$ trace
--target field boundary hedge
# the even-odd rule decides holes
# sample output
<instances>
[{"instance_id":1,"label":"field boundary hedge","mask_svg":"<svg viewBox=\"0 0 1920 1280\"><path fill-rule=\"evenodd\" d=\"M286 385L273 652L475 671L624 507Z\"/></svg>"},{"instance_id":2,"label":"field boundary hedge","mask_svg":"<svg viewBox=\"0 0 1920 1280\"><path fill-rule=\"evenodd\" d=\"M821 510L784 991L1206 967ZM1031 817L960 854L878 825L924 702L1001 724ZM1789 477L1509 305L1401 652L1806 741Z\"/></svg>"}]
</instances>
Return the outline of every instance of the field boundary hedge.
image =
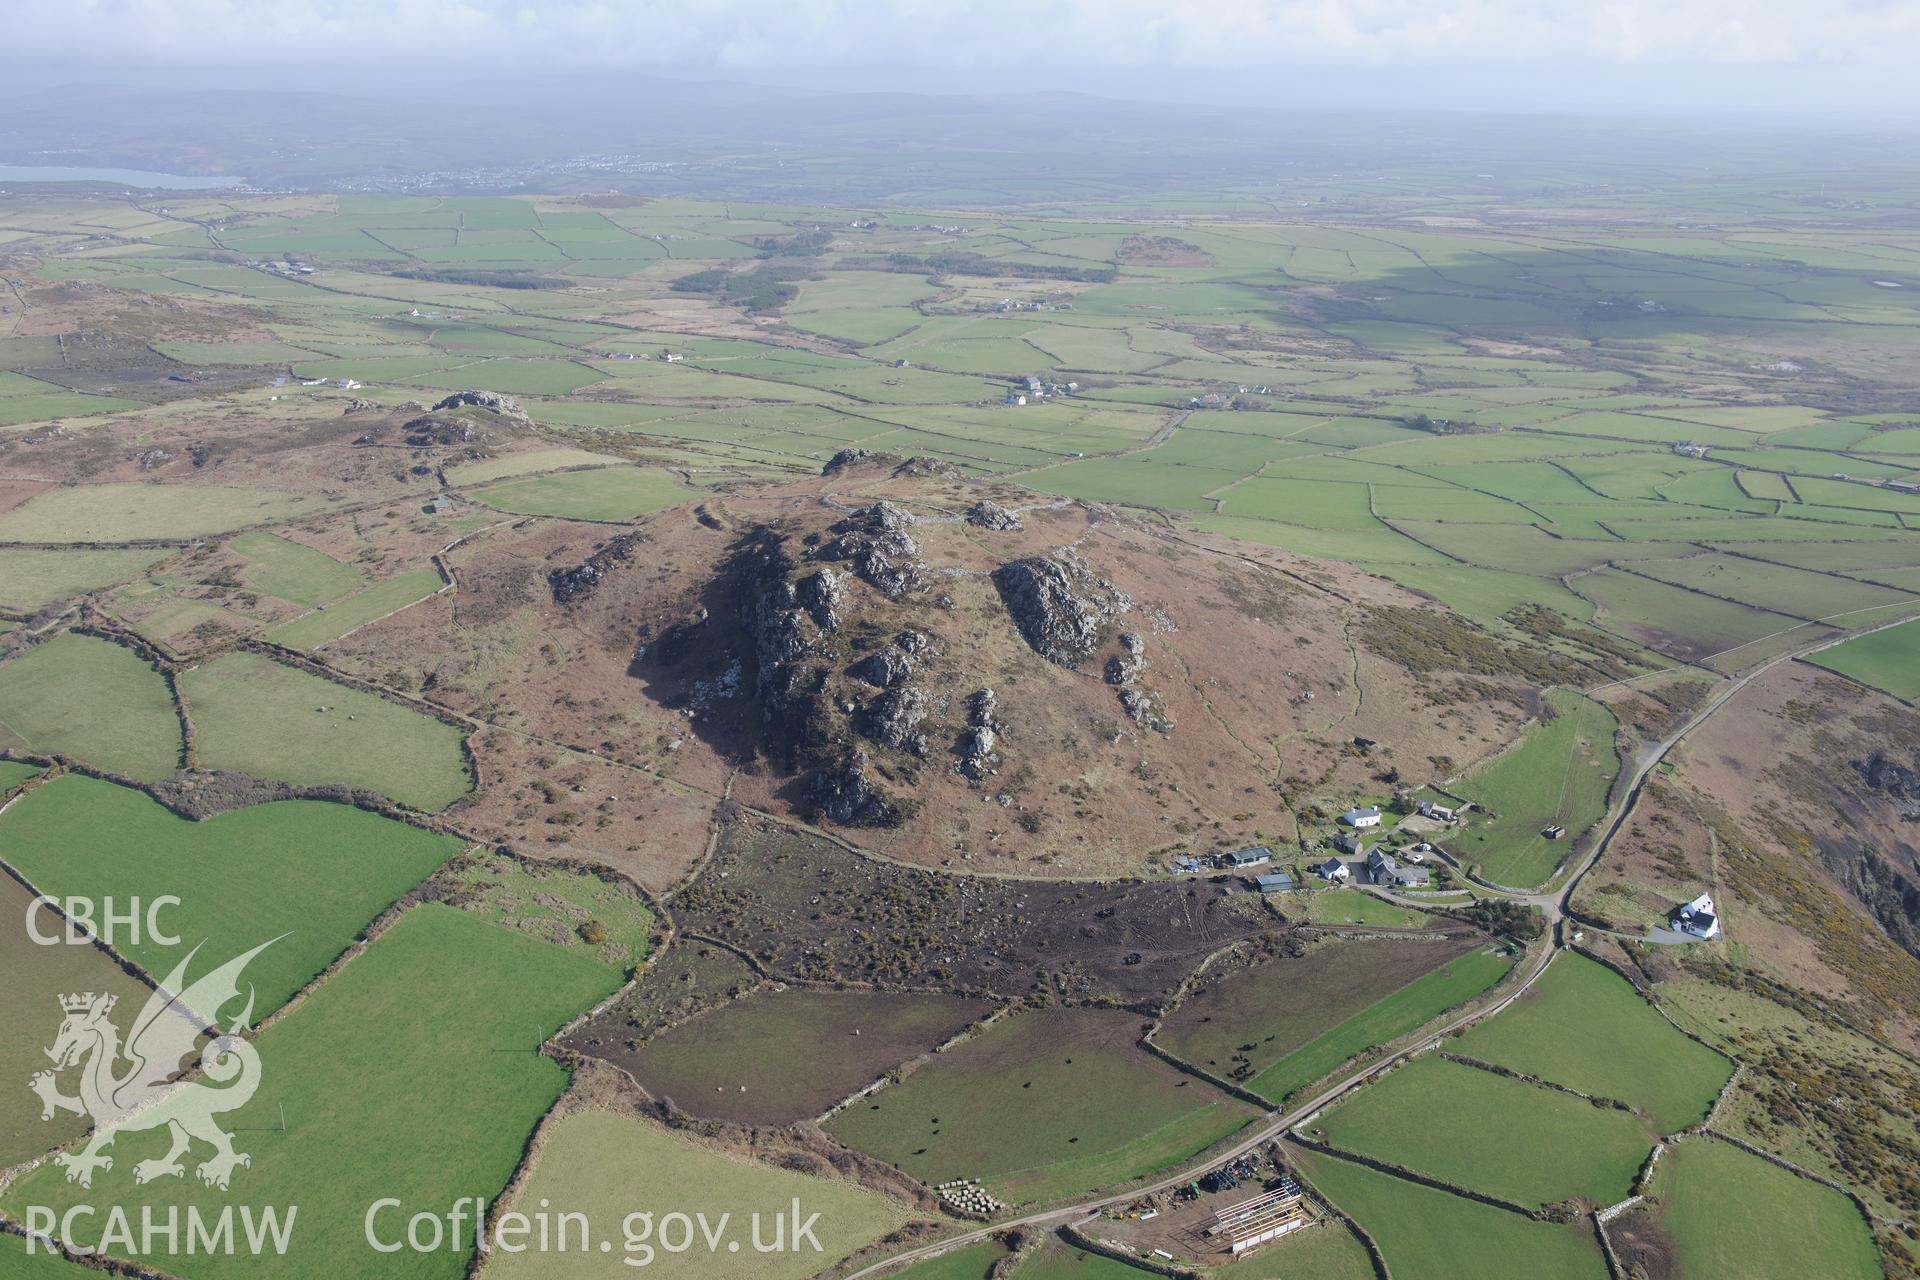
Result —
<instances>
[{"instance_id":1,"label":"field boundary hedge","mask_svg":"<svg viewBox=\"0 0 1920 1280\"><path fill-rule=\"evenodd\" d=\"M1201 1272L1150 1258L1141 1258L1118 1247L1099 1240L1082 1232L1075 1224L1066 1224L1058 1229L1061 1237L1076 1247L1150 1272L1180 1280L1201 1280Z\"/></svg>"},{"instance_id":2,"label":"field boundary hedge","mask_svg":"<svg viewBox=\"0 0 1920 1280\"><path fill-rule=\"evenodd\" d=\"M1620 1100L1591 1094L1529 1074L1469 1056L1457 1054L1440 1049L1437 1056L1460 1065L1480 1070L1525 1084L1573 1096L1596 1106L1637 1114L1637 1109Z\"/></svg>"},{"instance_id":3,"label":"field boundary hedge","mask_svg":"<svg viewBox=\"0 0 1920 1280\"><path fill-rule=\"evenodd\" d=\"M1391 1162L1339 1148L1309 1137L1294 1129L1288 1131L1287 1138L1310 1150L1369 1168L1377 1172L1509 1212L1533 1221L1553 1221L1540 1211L1529 1209L1514 1202L1458 1185Z\"/></svg>"}]
</instances>

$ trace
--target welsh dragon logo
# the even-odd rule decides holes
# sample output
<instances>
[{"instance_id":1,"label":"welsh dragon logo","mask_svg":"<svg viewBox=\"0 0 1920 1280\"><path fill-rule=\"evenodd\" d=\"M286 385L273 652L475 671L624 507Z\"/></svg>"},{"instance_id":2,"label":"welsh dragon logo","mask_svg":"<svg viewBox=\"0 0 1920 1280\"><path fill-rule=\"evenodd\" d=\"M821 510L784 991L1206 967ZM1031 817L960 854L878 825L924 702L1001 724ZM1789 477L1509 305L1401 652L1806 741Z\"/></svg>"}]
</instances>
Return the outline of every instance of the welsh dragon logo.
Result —
<instances>
[{"instance_id":1,"label":"welsh dragon logo","mask_svg":"<svg viewBox=\"0 0 1920 1280\"><path fill-rule=\"evenodd\" d=\"M44 1121L63 1111L90 1117L94 1130L83 1149L54 1156L69 1181L90 1188L95 1170L112 1170L113 1158L101 1152L123 1134L166 1128L172 1143L165 1156L138 1161L132 1170L136 1185L184 1173L183 1160L196 1140L213 1148L213 1155L196 1167L203 1183L226 1191L235 1167L250 1165L250 1156L238 1151L214 1117L241 1107L256 1093L261 1065L254 1045L240 1037L252 1018L253 994L250 986L245 1009L219 1034L217 1020L220 1009L238 997L241 971L276 938L240 955L189 985L183 985L197 945L146 1000L125 1037L110 1019L117 997L89 992L59 997L64 1018L53 1045L45 1051L55 1068L34 1074L29 1084L42 1101ZM182 1062L206 1034L213 1033L198 1056L201 1076L219 1086L180 1078ZM78 1096L62 1094L57 1076L78 1067Z\"/></svg>"}]
</instances>

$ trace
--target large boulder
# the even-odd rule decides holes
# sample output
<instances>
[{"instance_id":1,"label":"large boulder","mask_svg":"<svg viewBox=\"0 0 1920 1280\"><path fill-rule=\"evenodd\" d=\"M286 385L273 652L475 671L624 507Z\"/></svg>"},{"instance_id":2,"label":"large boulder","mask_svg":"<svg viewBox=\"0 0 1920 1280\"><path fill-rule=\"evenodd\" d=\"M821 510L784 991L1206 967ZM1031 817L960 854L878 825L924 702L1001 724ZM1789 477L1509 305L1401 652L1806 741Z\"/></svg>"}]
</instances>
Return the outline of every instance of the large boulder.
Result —
<instances>
[{"instance_id":1,"label":"large boulder","mask_svg":"<svg viewBox=\"0 0 1920 1280\"><path fill-rule=\"evenodd\" d=\"M1132 605L1131 599L1111 584L1080 567L1047 557L1027 557L1002 566L992 575L1000 595L1019 632L1033 650L1050 661L1069 669L1076 669L1099 648L1107 625Z\"/></svg>"}]
</instances>

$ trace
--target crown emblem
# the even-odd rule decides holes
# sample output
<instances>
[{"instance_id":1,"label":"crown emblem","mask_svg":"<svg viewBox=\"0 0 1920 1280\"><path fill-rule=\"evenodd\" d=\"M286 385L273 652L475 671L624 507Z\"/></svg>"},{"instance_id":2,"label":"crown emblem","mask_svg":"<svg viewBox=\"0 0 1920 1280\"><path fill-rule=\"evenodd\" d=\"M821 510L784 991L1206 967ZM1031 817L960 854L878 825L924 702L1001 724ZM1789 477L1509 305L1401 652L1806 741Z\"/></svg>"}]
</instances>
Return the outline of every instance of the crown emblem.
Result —
<instances>
[{"instance_id":1,"label":"crown emblem","mask_svg":"<svg viewBox=\"0 0 1920 1280\"><path fill-rule=\"evenodd\" d=\"M91 1009L97 999L101 999L95 992L88 992L64 995L59 998L62 1009L67 1013L84 1013ZM104 997L103 1012L112 1010L117 998L110 995Z\"/></svg>"}]
</instances>

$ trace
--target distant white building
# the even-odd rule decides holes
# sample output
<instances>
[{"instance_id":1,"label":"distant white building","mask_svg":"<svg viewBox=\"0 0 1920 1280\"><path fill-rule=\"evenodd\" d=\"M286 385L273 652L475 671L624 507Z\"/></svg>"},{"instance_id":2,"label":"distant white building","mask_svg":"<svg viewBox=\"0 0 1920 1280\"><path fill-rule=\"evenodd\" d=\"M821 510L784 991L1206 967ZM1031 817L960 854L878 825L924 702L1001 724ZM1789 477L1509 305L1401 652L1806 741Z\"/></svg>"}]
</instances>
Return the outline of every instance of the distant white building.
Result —
<instances>
[{"instance_id":1,"label":"distant white building","mask_svg":"<svg viewBox=\"0 0 1920 1280\"><path fill-rule=\"evenodd\" d=\"M1344 824L1357 829L1371 828L1380 825L1382 818L1382 810L1376 806L1351 808L1340 816L1339 821Z\"/></svg>"},{"instance_id":2,"label":"distant white building","mask_svg":"<svg viewBox=\"0 0 1920 1280\"><path fill-rule=\"evenodd\" d=\"M1703 939L1711 939L1719 935L1721 927L1715 906L1709 894L1703 893L1695 899L1677 908L1672 917L1675 928L1679 931Z\"/></svg>"}]
</instances>

